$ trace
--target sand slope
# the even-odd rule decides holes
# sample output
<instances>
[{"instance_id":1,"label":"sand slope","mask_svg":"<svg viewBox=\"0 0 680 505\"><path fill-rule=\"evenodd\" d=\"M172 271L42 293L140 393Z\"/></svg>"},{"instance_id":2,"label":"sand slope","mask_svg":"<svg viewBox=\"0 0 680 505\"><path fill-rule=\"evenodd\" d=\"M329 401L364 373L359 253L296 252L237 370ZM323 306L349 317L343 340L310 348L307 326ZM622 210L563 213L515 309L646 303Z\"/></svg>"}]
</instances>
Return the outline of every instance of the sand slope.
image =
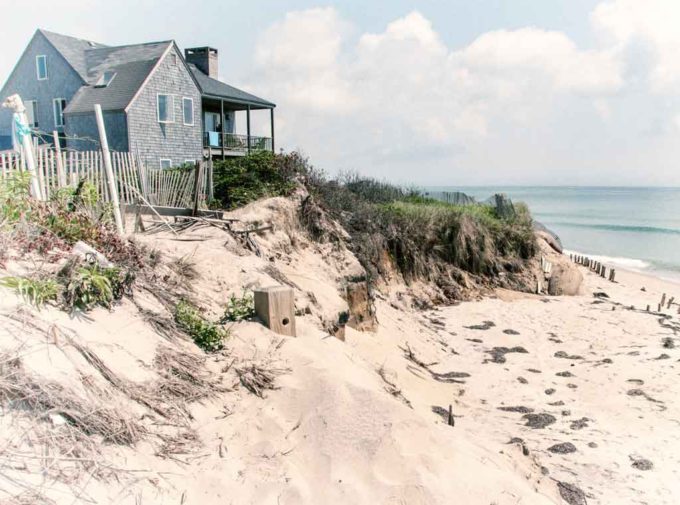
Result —
<instances>
[{"instance_id":1,"label":"sand slope","mask_svg":"<svg viewBox=\"0 0 680 505\"><path fill-rule=\"evenodd\" d=\"M424 312L411 308L411 290L396 284L382 291L375 300L379 325L375 334L347 329L343 343L323 330L346 307L341 288L345 278L361 270L355 258L343 248L310 243L296 226L294 202L273 198L233 213L243 220L274 224L274 230L255 238L264 255L258 258L220 230L204 227L184 233L183 238L206 239L199 242L177 241L167 232L141 238L164 252L166 259L190 254L202 277L193 285L194 294L212 314L219 314L230 295L248 287L284 283L295 286L298 338L281 338L255 322L236 324L226 352L205 362L224 391L210 399L191 404L191 427L199 442L190 450L159 458L159 440L152 434L132 447L104 446L104 456L120 472L106 483L81 470L67 483L5 454L0 480L0 503L9 496L34 492L57 503L318 504L514 504L585 503L576 493L560 492L559 482L582 489L589 503L677 503L680 499L678 448L680 444L677 368L680 352L668 342L679 345L677 306L667 311L668 319L624 307L655 305L663 292L680 297L680 287L622 272L616 285L586 273L581 297L543 297L501 292L497 297ZM50 308L27 318L39 327L15 320L0 325L0 349L21 349L22 359L32 373L68 384L83 395L81 376L99 376L63 338L48 337L55 326L95 352L113 371L133 383L146 383L159 374L152 364L158 347L167 346L199 356L191 342L163 340L144 320L128 300L111 313L99 308L84 318L71 318ZM280 371L276 389L259 398L240 386L234 368L256 363ZM15 453L39 455L42 448L29 445L21 431L27 425L15 411L4 411L0 444ZM106 400L115 407L128 410L153 433L160 420L117 390ZM21 301L3 289L0 305L1 314L15 314ZM563 454L549 452L549 447L570 442L577 451ZM452 404L456 426L448 426L441 414ZM163 310L141 293L137 301L158 311ZM593 292L605 292L610 298L594 298ZM542 429L524 425L548 421ZM647 471L643 459L654 463Z\"/></svg>"}]
</instances>

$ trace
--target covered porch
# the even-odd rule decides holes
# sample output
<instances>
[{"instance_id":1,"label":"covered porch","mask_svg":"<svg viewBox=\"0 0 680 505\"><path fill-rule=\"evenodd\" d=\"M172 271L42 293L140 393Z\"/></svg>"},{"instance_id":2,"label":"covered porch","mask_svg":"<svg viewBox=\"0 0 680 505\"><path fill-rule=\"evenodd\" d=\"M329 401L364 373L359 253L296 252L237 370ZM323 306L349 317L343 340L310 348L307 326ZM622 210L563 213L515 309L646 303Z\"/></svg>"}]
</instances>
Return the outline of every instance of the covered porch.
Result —
<instances>
[{"instance_id":1,"label":"covered porch","mask_svg":"<svg viewBox=\"0 0 680 505\"><path fill-rule=\"evenodd\" d=\"M202 133L204 153L206 158L217 159L233 156L243 156L254 151L268 150L274 152L275 148L275 131L274 104L264 103L253 100L236 100L232 97L208 95L204 94L202 98ZM268 136L254 135L254 116L258 119L258 132L262 132L263 118ZM241 131L237 134L237 116L239 116L239 127ZM245 131L243 131L243 119L245 119Z\"/></svg>"}]
</instances>

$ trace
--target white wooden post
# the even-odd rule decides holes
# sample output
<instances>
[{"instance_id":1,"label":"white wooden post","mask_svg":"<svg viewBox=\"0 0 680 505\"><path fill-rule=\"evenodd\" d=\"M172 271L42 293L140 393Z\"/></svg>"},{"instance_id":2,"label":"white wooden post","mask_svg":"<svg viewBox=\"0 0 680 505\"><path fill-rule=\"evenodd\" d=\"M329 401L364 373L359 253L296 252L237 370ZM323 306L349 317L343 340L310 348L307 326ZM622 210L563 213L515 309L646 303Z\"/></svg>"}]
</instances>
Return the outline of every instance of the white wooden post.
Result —
<instances>
[{"instance_id":1,"label":"white wooden post","mask_svg":"<svg viewBox=\"0 0 680 505\"><path fill-rule=\"evenodd\" d=\"M113 208L115 222L119 233L123 235L124 231L116 183L113 172L111 158L108 145L101 107L100 104L95 104L95 113L100 139L106 173L108 181L110 197Z\"/></svg>"},{"instance_id":2,"label":"white wooden post","mask_svg":"<svg viewBox=\"0 0 680 505\"><path fill-rule=\"evenodd\" d=\"M43 200L43 196L37 174L32 142L32 137L30 133L22 136L22 145L27 169L31 177L31 192L34 197L39 200ZM2 106L11 109L18 114L20 125L27 127L28 123L25 111L25 107L21 98L18 94L9 96L3 103Z\"/></svg>"},{"instance_id":3,"label":"white wooden post","mask_svg":"<svg viewBox=\"0 0 680 505\"><path fill-rule=\"evenodd\" d=\"M56 165L58 177L58 187L62 188L67 186L67 182L66 175L64 170L63 161L58 133L55 129L53 132L53 138L56 156Z\"/></svg>"}]
</instances>

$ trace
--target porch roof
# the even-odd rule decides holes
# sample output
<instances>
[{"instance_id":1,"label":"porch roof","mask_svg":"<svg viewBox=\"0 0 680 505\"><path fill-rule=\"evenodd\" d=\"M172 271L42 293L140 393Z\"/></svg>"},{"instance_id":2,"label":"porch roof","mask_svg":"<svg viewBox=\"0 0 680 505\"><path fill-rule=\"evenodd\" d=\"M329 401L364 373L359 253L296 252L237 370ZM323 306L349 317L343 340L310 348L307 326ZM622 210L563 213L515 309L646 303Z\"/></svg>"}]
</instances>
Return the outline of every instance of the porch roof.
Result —
<instances>
[{"instance_id":1,"label":"porch roof","mask_svg":"<svg viewBox=\"0 0 680 505\"><path fill-rule=\"evenodd\" d=\"M218 100L223 100L230 103L235 110L245 110L249 104L251 109L272 109L276 107L275 104L210 77L201 71L193 64L188 64L201 89L202 95L206 98Z\"/></svg>"}]
</instances>

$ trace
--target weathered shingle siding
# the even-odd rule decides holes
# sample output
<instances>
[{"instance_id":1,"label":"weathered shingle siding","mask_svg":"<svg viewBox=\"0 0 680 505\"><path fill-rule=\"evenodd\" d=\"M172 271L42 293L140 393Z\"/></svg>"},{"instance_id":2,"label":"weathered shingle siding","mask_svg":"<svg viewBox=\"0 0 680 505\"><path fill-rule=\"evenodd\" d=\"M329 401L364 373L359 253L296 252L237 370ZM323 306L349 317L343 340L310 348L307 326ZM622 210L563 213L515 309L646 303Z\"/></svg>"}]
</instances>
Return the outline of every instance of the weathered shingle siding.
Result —
<instances>
[{"instance_id":1,"label":"weathered shingle siding","mask_svg":"<svg viewBox=\"0 0 680 505\"><path fill-rule=\"evenodd\" d=\"M129 107L127 113L130 144L130 151L139 154L148 167L160 167L160 159L170 159L173 165L179 165L188 160L196 160L202 158L201 95L199 90L173 45L138 96ZM157 97L158 93L174 95L174 123L159 123L157 117ZM193 98L194 108L193 126L183 125L182 97ZM173 63L172 53L177 54L177 64Z\"/></svg>"},{"instance_id":2,"label":"weathered shingle siding","mask_svg":"<svg viewBox=\"0 0 680 505\"><path fill-rule=\"evenodd\" d=\"M39 130L50 133L55 129L62 131L61 127L55 128L52 99L59 98L70 100L83 83L82 79L45 38L41 33L37 32L20 58L14 70L0 92L0 102L10 95L19 94L24 102L31 100L37 100ZM6 136L11 134L11 124L12 112L4 108L0 108L0 136ZM37 80L36 61L36 55L46 55L48 74L48 80Z\"/></svg>"},{"instance_id":3,"label":"weathered shingle siding","mask_svg":"<svg viewBox=\"0 0 680 505\"><path fill-rule=\"evenodd\" d=\"M95 112L82 114L68 114L67 117L65 131L68 136L77 136L82 139L86 138L95 140L96 142L85 140L67 140L67 147L77 150L98 150L101 148L99 142L99 134L94 113ZM105 127L110 151L129 151L126 115L124 111L105 111L103 114Z\"/></svg>"}]
</instances>

